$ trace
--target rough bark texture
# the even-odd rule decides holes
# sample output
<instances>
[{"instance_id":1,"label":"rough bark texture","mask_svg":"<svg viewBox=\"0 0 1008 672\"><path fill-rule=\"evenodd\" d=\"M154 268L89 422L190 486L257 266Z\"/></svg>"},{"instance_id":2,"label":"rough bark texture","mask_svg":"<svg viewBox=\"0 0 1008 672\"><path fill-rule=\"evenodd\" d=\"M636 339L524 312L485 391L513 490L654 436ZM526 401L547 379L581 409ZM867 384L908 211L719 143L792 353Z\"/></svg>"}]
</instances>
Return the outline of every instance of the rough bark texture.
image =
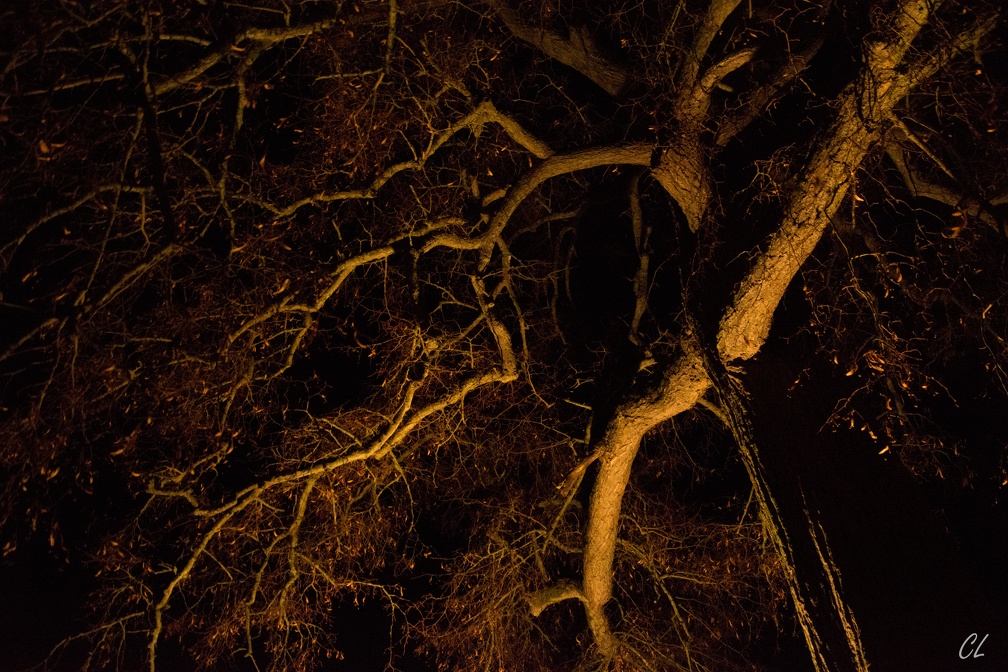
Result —
<instances>
[{"instance_id":1,"label":"rough bark texture","mask_svg":"<svg viewBox=\"0 0 1008 672\"><path fill-rule=\"evenodd\" d=\"M772 236L742 281L721 321L716 340L723 361L746 360L755 355L766 341L776 308L795 275L812 252L848 192L853 176L869 151L880 138L893 107L908 93L911 83L929 75L916 64L913 69L914 80L896 72L911 43L926 21L932 5L921 0L903 2L894 12L892 34L886 43L876 45L858 80L841 94L835 121L825 133L789 197L780 228ZM683 344L683 354L665 369L661 387L642 399L633 399L620 406L599 444L603 451L592 495L583 570L585 608L599 647L605 656L616 655L617 643L603 609L612 596L612 570L621 504L633 461L644 435L655 426L693 407L711 385L699 356L688 344ZM687 200L690 188L669 188L685 212L697 217L707 209L707 191L688 181L695 200ZM830 669L810 616L800 616L817 669ZM787 546L780 516L773 514L767 522L782 539L778 546L784 552ZM678 159L687 169L678 174L691 175L690 165L703 165L703 159L694 155L691 160ZM756 463L752 464L754 487L766 489ZM800 594L795 590L796 605L801 613ZM696 228L694 218L689 218L691 228Z\"/></svg>"}]
</instances>

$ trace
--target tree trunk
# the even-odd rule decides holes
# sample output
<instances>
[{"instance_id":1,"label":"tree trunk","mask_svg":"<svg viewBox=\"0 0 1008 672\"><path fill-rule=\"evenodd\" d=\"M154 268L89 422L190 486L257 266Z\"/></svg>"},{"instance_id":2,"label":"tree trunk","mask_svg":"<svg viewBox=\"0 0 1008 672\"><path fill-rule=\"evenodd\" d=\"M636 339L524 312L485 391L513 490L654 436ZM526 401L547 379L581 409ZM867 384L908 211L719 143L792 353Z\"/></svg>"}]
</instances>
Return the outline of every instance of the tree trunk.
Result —
<instances>
[{"instance_id":1,"label":"tree trunk","mask_svg":"<svg viewBox=\"0 0 1008 672\"><path fill-rule=\"evenodd\" d=\"M856 171L884 133L895 106L924 79L934 74L949 58L992 28L991 20L979 22L945 44L911 63L903 63L909 47L937 7L922 0L903 0L891 15L892 33L869 49L860 75L839 95L835 120L822 135L803 171L791 182L779 228L762 247L723 314L715 337L718 363L749 359L756 355L768 337L774 313L794 277L811 254L854 183ZM634 392L619 406L598 444L599 470L591 497L583 566L583 595L588 621L603 656L615 656L618 644L603 610L612 595L612 570L622 499L641 439L649 430L694 406L711 384L691 336L687 333L681 341L682 353L665 366L660 384L651 389ZM819 653L810 618L800 614L818 668L825 669L829 646ZM706 204L692 203L675 184L666 189L686 213L706 212ZM754 487L766 489L765 495L772 509L771 482L762 483L760 463L754 454L751 475L755 475ZM822 547L823 566L830 565L828 549ZM772 526L785 524L772 514L767 522ZM788 543L782 538L778 547L785 553ZM662 164L655 174L661 182ZM689 218L691 230L699 225ZM771 533L785 534L784 527ZM853 633L845 639L856 641ZM695 198L706 197L702 190Z\"/></svg>"}]
</instances>

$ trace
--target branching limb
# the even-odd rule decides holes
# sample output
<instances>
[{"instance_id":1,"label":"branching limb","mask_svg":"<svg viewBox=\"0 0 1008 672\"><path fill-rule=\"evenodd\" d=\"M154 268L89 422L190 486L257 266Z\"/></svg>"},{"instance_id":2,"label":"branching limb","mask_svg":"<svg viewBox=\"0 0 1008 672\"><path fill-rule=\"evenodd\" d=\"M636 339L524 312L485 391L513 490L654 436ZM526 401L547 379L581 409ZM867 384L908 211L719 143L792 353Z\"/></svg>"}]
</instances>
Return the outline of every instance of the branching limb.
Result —
<instances>
[{"instance_id":1,"label":"branching limb","mask_svg":"<svg viewBox=\"0 0 1008 672\"><path fill-rule=\"evenodd\" d=\"M252 27L240 31L231 42L219 45L217 49L205 56L189 69L170 76L152 85L151 90L154 96L161 96L177 89L195 82L212 68L236 52L243 51L240 45L250 41L256 43L258 48L275 45L286 40L307 37L325 30L336 24L336 18L327 19L298 25L273 28Z\"/></svg>"},{"instance_id":2,"label":"branching limb","mask_svg":"<svg viewBox=\"0 0 1008 672\"><path fill-rule=\"evenodd\" d=\"M259 483L246 487L227 503L211 509L197 508L192 513L196 517L215 521L189 554L185 563L163 591L153 610L153 624L148 642L148 658L150 672L155 672L157 645L163 631L165 615L173 595L182 583L188 579L199 561L214 540L235 516L270 490L301 481L312 484L322 475L353 463L371 459L380 459L402 443L426 418L461 402L469 393L485 385L510 382L517 378L517 366L510 335L505 326L489 315L489 304L483 303L488 325L495 338L501 357L501 368L491 372L475 374L427 405L413 410L414 397L424 381L409 381L395 416L381 434L360 450L307 467L266 479ZM164 491L152 486L148 491L155 496L181 497L191 503L196 500L190 491ZM310 487L306 486L299 501L298 518L303 518L305 504ZM293 554L296 544L296 536L290 540ZM295 576L296 566L292 564L291 574ZM295 563L297 558L292 555L289 562Z\"/></svg>"},{"instance_id":3,"label":"branching limb","mask_svg":"<svg viewBox=\"0 0 1008 672\"><path fill-rule=\"evenodd\" d=\"M894 72L899 60L928 14L926 9L914 13L916 20L900 22L904 29L878 49L859 81L847 88L839 101L837 118L821 141L804 172L805 179L793 188L781 225L742 282L718 327L717 347L721 360L750 359L766 341L774 313L794 275L812 252L849 188L851 177L880 135L883 122L906 93L910 82ZM583 588L586 612L597 645L604 655L612 655L619 645L603 609L612 596L612 570L622 498L629 478L631 466L644 434L656 425L695 406L710 384L701 356L688 337L681 343L683 353L663 370L661 384L619 405L599 444L606 449L599 461L599 471L591 499L584 562ZM908 3L919 11L921 6L908 0L899 11L906 12ZM865 96L871 97L871 105L864 105Z\"/></svg>"},{"instance_id":4,"label":"branching limb","mask_svg":"<svg viewBox=\"0 0 1008 672\"><path fill-rule=\"evenodd\" d=\"M292 303L293 295L286 296L263 312L248 320L228 336L228 343L232 344L246 332L269 319L283 313L300 313L308 315L312 315L321 310L347 279L356 269L389 258L395 251L395 247L388 245L355 256L341 262L332 273L330 282L323 289L313 303L307 304L298 304Z\"/></svg>"},{"instance_id":5,"label":"branching limb","mask_svg":"<svg viewBox=\"0 0 1008 672\"><path fill-rule=\"evenodd\" d=\"M2 353L0 353L0 362L3 362L15 354L27 343L43 334L59 324L61 329L65 321L56 317L52 317L45 320L33 328L18 340L12 344Z\"/></svg>"},{"instance_id":6,"label":"branching limb","mask_svg":"<svg viewBox=\"0 0 1008 672\"><path fill-rule=\"evenodd\" d=\"M536 188L549 179L562 175L607 165L631 165L646 166L650 164L653 147L647 143L633 143L592 148L552 156L526 174L508 190L506 197L492 218L486 231L477 237L466 238L452 234L442 234L432 237L422 248L424 252L439 246L461 249L481 249L480 269L485 269L493 249L493 245L519 206Z\"/></svg>"},{"instance_id":7,"label":"branching limb","mask_svg":"<svg viewBox=\"0 0 1008 672\"><path fill-rule=\"evenodd\" d=\"M465 379L456 386L425 406L413 410L414 397L423 384L423 379L408 382L395 416L381 434L359 450L303 468L272 477L242 490L229 502L210 509L198 508L193 512L197 517L214 518L247 504L248 498L273 487L313 477L359 461L382 458L391 450L399 446L425 419L462 401L468 394L481 387L492 384L513 382L517 377L517 359L514 353L511 336L504 325L489 314L489 304L484 304L486 308L485 318L489 328L495 339L501 358L501 366L498 370L475 374ZM171 492L163 493L159 491L155 494L170 494L191 500L191 493Z\"/></svg>"},{"instance_id":8,"label":"branching limb","mask_svg":"<svg viewBox=\"0 0 1008 672\"><path fill-rule=\"evenodd\" d=\"M294 585L299 575L298 562L299 557L298 548L300 530L305 517L308 501L320 475L314 475L307 480L298 499L296 512L293 521L289 527L287 537L289 541L288 560L288 579L280 592L279 605L281 614L285 613L287 600Z\"/></svg>"},{"instance_id":9,"label":"branching limb","mask_svg":"<svg viewBox=\"0 0 1008 672\"><path fill-rule=\"evenodd\" d=\"M695 32L693 41L683 60L681 67L676 79L676 90L683 95L693 91L696 87L702 62L719 30L732 12L737 8L741 0L711 0L705 15Z\"/></svg>"},{"instance_id":10,"label":"branching limb","mask_svg":"<svg viewBox=\"0 0 1008 672\"><path fill-rule=\"evenodd\" d=\"M348 200L372 199L392 178L402 172L422 170L430 158L453 137L464 130L476 131L486 123L497 123L512 140L538 158L546 159L554 154L550 147L524 128L517 120L499 111L490 101L482 103L470 113L447 128L433 136L425 149L412 160L399 162L389 166L372 180L366 187L340 191L321 191L293 202L283 207L278 207L262 201L254 201L280 218L289 217L305 206Z\"/></svg>"},{"instance_id":11,"label":"branching limb","mask_svg":"<svg viewBox=\"0 0 1008 672\"><path fill-rule=\"evenodd\" d=\"M561 580L549 587L529 595L528 600L531 615L536 618L548 607L559 602L571 599L583 600L583 595L579 586L570 580Z\"/></svg>"},{"instance_id":12,"label":"branching limb","mask_svg":"<svg viewBox=\"0 0 1008 672\"><path fill-rule=\"evenodd\" d=\"M686 123L699 128L706 118L711 100L711 95L715 88L723 79L736 70L751 61L757 52L756 48L745 48L734 52L726 56L709 67L690 90L682 94L677 109L677 116Z\"/></svg>"},{"instance_id":13,"label":"branching limb","mask_svg":"<svg viewBox=\"0 0 1008 672\"><path fill-rule=\"evenodd\" d=\"M932 76L956 57L974 50L981 39L993 31L1001 18L1003 12L992 12L982 16L971 26L927 52L920 58L914 62L909 63L905 69L906 74L900 83L908 90L913 88ZM922 4L929 4L921 0L917 0Z\"/></svg>"},{"instance_id":14,"label":"branching limb","mask_svg":"<svg viewBox=\"0 0 1008 672\"><path fill-rule=\"evenodd\" d=\"M254 501L262 488L254 487L247 496L222 514L214 524L202 537L188 558L184 566L180 569L162 592L159 601L154 605L153 620L147 645L148 655L148 666L149 672L156 672L156 656L157 648L164 626L164 618L173 594L178 587L189 577L200 558L207 550L210 544L233 517Z\"/></svg>"}]
</instances>

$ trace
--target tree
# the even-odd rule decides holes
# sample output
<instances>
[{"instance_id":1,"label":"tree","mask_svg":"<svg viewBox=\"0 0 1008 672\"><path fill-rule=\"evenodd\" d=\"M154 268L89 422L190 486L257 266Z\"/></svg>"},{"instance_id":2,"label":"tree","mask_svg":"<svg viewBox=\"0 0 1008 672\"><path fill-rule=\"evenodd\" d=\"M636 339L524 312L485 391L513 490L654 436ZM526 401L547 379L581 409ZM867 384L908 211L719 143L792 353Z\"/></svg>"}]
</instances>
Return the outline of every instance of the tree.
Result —
<instances>
[{"instance_id":1,"label":"tree","mask_svg":"<svg viewBox=\"0 0 1008 672\"><path fill-rule=\"evenodd\" d=\"M809 563L796 549L800 538L820 543L814 513L796 530L751 428L753 418L735 375L766 343L786 295L795 291L798 327L841 367L861 370L863 385L834 419L859 419L924 478L945 459L923 390L941 380L951 347L969 351L990 373L989 393L1004 398L1003 224L1005 135L997 125L1005 75L985 60L1000 21L995 6L929 0L741 3L737 0L599 5L418 2L92 3L66 1L7 9L2 85L3 202L12 222L3 249L3 300L10 332L3 350L7 549L40 535L59 548L70 505L117 511L78 542L103 576L83 667L147 665L152 672L176 654L211 668L236 660L252 669L317 669L349 645L332 626L333 605L378 598L393 618L396 647L420 647L447 668L722 669L754 657L767 623L795 618L817 670L868 669L866 657L828 552ZM732 432L751 491L713 508L682 494L691 482L726 474L719 422ZM812 607L828 583L832 605Z\"/></svg>"}]
</instances>

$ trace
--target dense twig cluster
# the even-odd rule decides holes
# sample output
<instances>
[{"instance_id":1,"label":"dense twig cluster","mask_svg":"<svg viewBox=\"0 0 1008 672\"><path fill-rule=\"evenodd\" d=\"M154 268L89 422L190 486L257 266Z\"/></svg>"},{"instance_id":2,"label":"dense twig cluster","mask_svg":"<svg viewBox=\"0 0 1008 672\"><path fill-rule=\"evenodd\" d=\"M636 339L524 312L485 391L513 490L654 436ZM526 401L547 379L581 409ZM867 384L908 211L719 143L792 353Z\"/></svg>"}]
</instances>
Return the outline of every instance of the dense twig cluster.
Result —
<instances>
[{"instance_id":1,"label":"dense twig cluster","mask_svg":"<svg viewBox=\"0 0 1008 672\"><path fill-rule=\"evenodd\" d=\"M852 20L826 3L780 2L757 8L732 0L586 8L428 1L132 3L59 1L4 10L0 96L0 200L10 221L0 246L3 501L6 552L39 539L90 557L102 580L93 600L95 627L54 652L85 668L160 669L164 657L182 656L206 670L232 663L256 669L316 669L347 648L347 636L331 629L333 606L377 599L391 619L389 664L408 644L453 669L727 669L745 664L766 622L786 621L787 545L761 543L780 523L736 506L718 520L664 490L632 482L631 466L645 436L699 404L720 413L705 397L711 383L680 296L701 292L718 358L740 362L759 352L784 293L832 223L832 251L805 274L814 327L838 362L871 370L866 389L892 411L867 423L914 465L936 460L937 443L911 457L911 433L926 434L909 401L944 355L921 350L919 336L933 328L950 347L964 332L1005 387L1003 286L982 247L1000 233L1000 172L984 185L958 171L923 129L976 113L975 98L912 93L966 52L979 54L996 21L992 12L911 1ZM830 24L857 30L874 21L847 56L859 61L839 87L813 68ZM921 213L914 233L881 227L886 208L923 201L957 208L940 231ZM778 104L820 123L785 132L774 131ZM742 251L751 263L699 288ZM682 474L681 457L669 451L661 469ZM67 521L91 535L60 539ZM100 523L93 512L105 506L117 515Z\"/></svg>"}]
</instances>

